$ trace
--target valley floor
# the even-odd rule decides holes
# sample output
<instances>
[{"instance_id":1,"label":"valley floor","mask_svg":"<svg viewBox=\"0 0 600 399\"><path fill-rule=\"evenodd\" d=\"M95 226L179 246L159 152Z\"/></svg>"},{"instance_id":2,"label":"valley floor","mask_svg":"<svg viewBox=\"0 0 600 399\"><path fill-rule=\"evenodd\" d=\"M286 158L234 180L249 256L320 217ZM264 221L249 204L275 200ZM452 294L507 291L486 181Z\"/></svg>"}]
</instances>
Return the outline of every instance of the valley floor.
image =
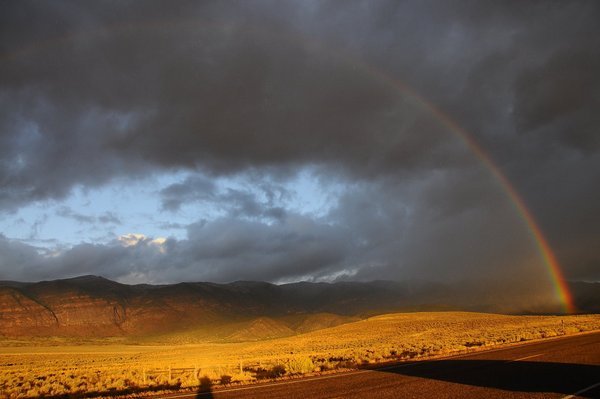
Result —
<instances>
[{"instance_id":1,"label":"valley floor","mask_svg":"<svg viewBox=\"0 0 600 399\"><path fill-rule=\"evenodd\" d=\"M1 346L0 351L0 396L10 398L87 394L110 395L150 390L195 387L201 384L223 384L248 383L261 379L325 372L390 361L416 360L542 338L574 334L586 331L600 330L600 315L548 316L515 316L462 312L424 312L387 314L294 336L250 342L198 342L190 344L167 345L145 340L143 344L129 345L108 342L108 344Z\"/></svg>"}]
</instances>

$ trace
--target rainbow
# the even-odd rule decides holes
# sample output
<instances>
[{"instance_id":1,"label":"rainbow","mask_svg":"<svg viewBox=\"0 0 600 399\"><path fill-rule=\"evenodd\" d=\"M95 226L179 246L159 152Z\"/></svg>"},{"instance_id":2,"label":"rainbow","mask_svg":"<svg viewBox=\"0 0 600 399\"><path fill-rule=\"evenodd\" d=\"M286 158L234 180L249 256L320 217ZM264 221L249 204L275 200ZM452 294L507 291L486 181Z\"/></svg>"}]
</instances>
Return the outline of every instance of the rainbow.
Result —
<instances>
[{"instance_id":1,"label":"rainbow","mask_svg":"<svg viewBox=\"0 0 600 399\"><path fill-rule=\"evenodd\" d=\"M576 313L577 309L558 261L534 217L517 191L490 156L477 142L470 133L463 128L445 112L422 96L408 85L386 72L356 57L324 45L319 41L306 37L298 37L279 31L280 37L285 37L291 41L298 41L305 45L315 45L323 50L328 54L334 54L340 59L351 65L364 71L368 76L372 76L385 84L406 95L422 108L429 111L443 126L460 138L470 151L475 155L491 174L500 184L518 214L524 222L531 235L551 279L556 297L560 302L565 313ZM12 53L0 55L0 61L8 61L37 51L55 46L82 36L89 36L102 32L98 30L65 35L53 38L24 47ZM183 25L198 26L198 21L192 20L183 23L179 20L169 20L160 22L114 25L108 29L112 32L121 32L133 29L153 29L168 26L181 28ZM202 23L202 27L212 29L218 28L222 25L214 22ZM254 27L254 29L262 31L262 28Z\"/></svg>"},{"instance_id":2,"label":"rainbow","mask_svg":"<svg viewBox=\"0 0 600 399\"><path fill-rule=\"evenodd\" d=\"M565 313L575 313L577 310L566 280L563 275L559 264L548 242L532 214L517 191L489 155L466 130L434 104L429 101L403 82L369 64L359 61L362 68L370 74L387 83L403 93L405 93L419 105L430 112L444 126L459 137L476 156L493 176L501 185L513 206L526 225L533 239L551 278L556 297L559 299Z\"/></svg>"}]
</instances>

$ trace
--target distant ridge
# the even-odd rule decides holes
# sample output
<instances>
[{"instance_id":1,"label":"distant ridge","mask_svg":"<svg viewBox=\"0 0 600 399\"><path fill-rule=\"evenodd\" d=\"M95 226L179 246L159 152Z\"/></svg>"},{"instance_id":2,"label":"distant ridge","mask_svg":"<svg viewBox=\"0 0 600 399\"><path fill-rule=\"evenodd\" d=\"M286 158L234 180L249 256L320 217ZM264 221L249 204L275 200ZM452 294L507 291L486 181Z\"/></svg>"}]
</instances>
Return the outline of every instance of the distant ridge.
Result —
<instances>
[{"instance_id":1,"label":"distant ridge","mask_svg":"<svg viewBox=\"0 0 600 399\"><path fill-rule=\"evenodd\" d=\"M403 282L387 281L320 283L301 282L281 285L254 281L238 281L226 284L203 282L187 282L165 285L129 285L116 282L100 276L86 275L67 279L28 283L9 281L0 281L0 335L5 337L54 336L89 337L156 335L233 325L237 326L235 332L221 327L223 338L240 339L262 339L274 336L283 336L332 326L369 315L400 311L457 310L514 313L533 313L547 310L536 306L535 302L523 299L506 290L496 290L502 294L493 294L483 285L447 285L425 282ZM600 283L572 283L573 295L582 312L600 312Z\"/></svg>"}]
</instances>

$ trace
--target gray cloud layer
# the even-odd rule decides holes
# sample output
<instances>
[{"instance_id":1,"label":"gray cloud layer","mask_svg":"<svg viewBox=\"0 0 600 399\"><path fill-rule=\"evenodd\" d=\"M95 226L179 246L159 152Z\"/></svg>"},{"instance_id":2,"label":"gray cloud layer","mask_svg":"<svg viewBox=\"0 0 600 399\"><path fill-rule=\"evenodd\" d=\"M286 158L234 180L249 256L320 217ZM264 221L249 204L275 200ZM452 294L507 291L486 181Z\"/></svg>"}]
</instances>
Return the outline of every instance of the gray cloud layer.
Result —
<instances>
[{"instance_id":1,"label":"gray cloud layer","mask_svg":"<svg viewBox=\"0 0 600 399\"><path fill-rule=\"evenodd\" d=\"M253 2L153 3L5 2L0 5L0 208L8 213L32 201L65 198L75 186L94 187L121 178L185 169L193 174L187 181L167 187L160 193L164 211L175 211L192 200L221 204L227 214L218 220L188 225L188 240L169 240L163 254L153 243L133 246L83 244L49 260L23 244L2 240L2 269L7 277L56 276L99 272L118 278L137 273L158 281L185 279L283 279L344 275L362 279L417 277L455 278L540 272L539 260L525 228L496 182L464 144L428 110L382 75L405 82L454 118L488 151L534 212L570 278L600 279L599 225L600 182L600 74L600 7L593 1L551 2L370 2ZM298 214L245 192L216 190L210 177L251 174L277 196L277 181L284 183L304 166L314 167L324 186L335 183L347 187L328 215L319 218Z\"/></svg>"}]
</instances>

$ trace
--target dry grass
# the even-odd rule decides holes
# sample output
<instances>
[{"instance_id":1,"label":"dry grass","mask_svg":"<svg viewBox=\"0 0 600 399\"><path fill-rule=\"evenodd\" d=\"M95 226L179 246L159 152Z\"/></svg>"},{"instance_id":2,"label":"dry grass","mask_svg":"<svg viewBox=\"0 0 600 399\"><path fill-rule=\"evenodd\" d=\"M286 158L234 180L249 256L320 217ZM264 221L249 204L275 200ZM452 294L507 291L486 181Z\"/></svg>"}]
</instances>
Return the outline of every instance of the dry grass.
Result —
<instances>
[{"instance_id":1,"label":"dry grass","mask_svg":"<svg viewBox=\"0 0 600 399\"><path fill-rule=\"evenodd\" d=\"M230 343L201 343L182 345L128 345L111 343L104 345L3 346L0 350L0 397L21 398L70 394L134 392L139 389L177 387L194 387L199 385L199 378L207 376L215 383L235 383L250 382L260 378L317 372L333 369L348 368L385 361L416 359L514 342L600 329L600 315L558 316L509 316L460 312L389 314L291 337L252 342ZM189 368L180 371L174 368Z\"/></svg>"}]
</instances>

